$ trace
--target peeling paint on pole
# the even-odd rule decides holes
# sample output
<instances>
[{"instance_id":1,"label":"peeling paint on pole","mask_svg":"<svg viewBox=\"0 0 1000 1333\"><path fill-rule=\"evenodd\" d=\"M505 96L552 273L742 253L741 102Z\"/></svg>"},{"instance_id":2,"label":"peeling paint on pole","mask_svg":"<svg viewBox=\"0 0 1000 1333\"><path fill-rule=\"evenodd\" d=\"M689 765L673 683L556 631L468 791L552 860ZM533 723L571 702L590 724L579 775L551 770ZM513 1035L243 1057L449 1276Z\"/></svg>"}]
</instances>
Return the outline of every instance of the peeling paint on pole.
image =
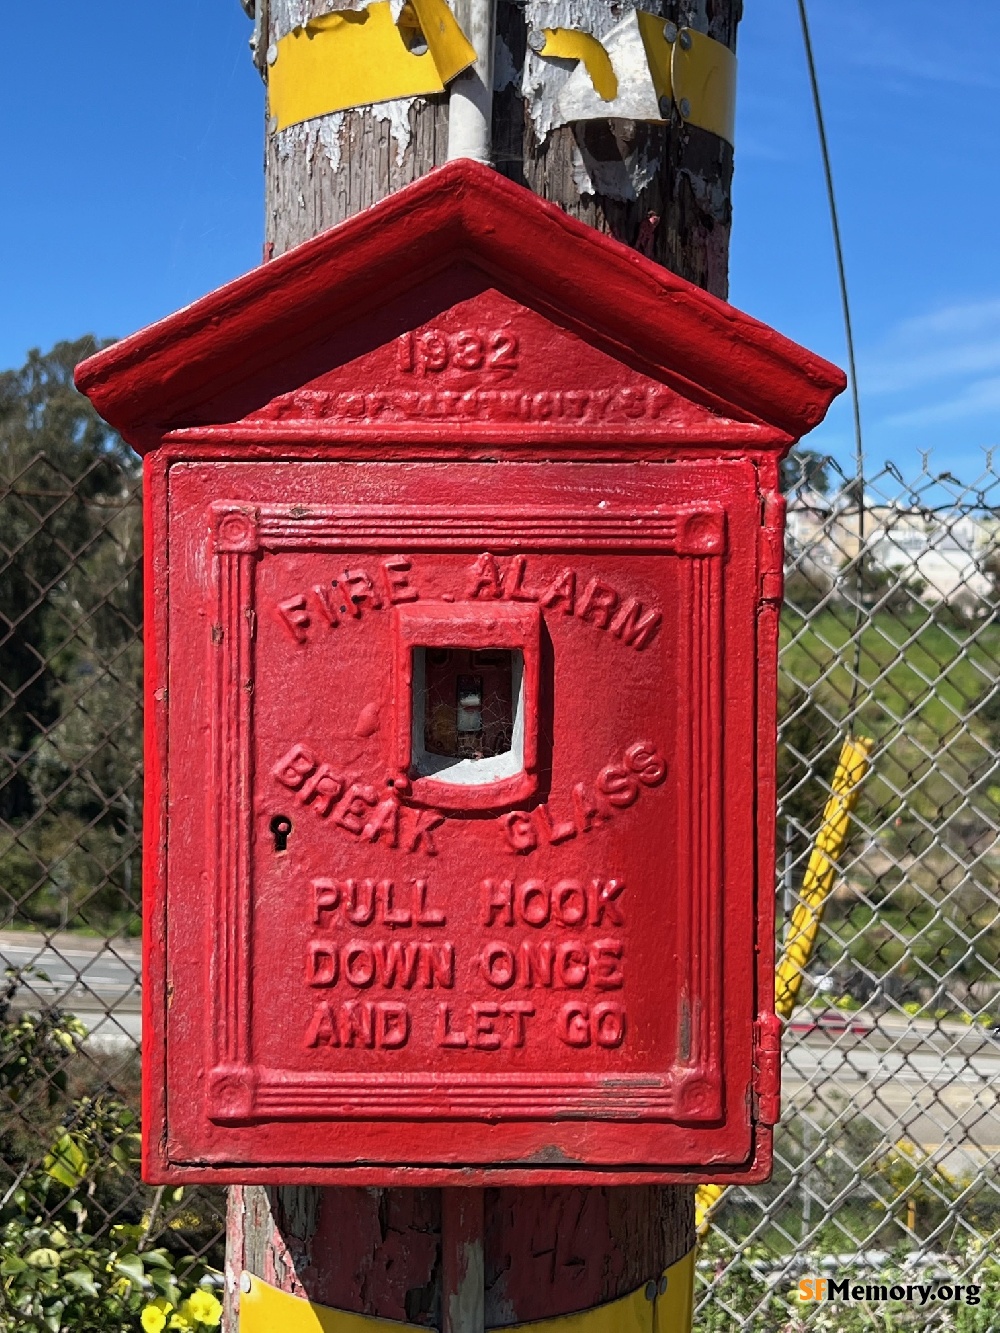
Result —
<instances>
[{"instance_id":1,"label":"peeling paint on pole","mask_svg":"<svg viewBox=\"0 0 1000 1333\"><path fill-rule=\"evenodd\" d=\"M421 99L415 98L403 98L384 102L367 108L375 120L383 123L387 122L396 151L396 166L401 166L412 139L411 110Z\"/></svg>"},{"instance_id":2,"label":"peeling paint on pole","mask_svg":"<svg viewBox=\"0 0 1000 1333\"><path fill-rule=\"evenodd\" d=\"M560 123L556 109L559 95L576 68L575 62L545 58L536 54L528 44L524 66L521 91L535 135L540 144L544 144L551 130ZM524 11L528 32L563 28L585 32L599 39L616 26L619 19L605 0L528 0Z\"/></svg>"},{"instance_id":3,"label":"peeling paint on pole","mask_svg":"<svg viewBox=\"0 0 1000 1333\"><path fill-rule=\"evenodd\" d=\"M606 158L597 157L586 142L578 142L573 145L571 170L574 184L581 196L590 195L626 202L635 202L652 181L659 167L659 156L653 152L649 142L636 142L634 121L609 122L606 133L614 142L618 151L617 155Z\"/></svg>"},{"instance_id":4,"label":"peeling paint on pole","mask_svg":"<svg viewBox=\"0 0 1000 1333\"><path fill-rule=\"evenodd\" d=\"M311 177L314 171L317 151L322 150L331 171L336 172L341 166L345 145L345 133L350 112L337 112L291 126L275 135L277 152L282 161L286 161L299 154L304 154L307 172ZM357 114L368 115L377 122L388 125L392 142L395 148L395 164L401 166L412 139L411 109L424 99L405 98L387 101L354 109Z\"/></svg>"},{"instance_id":5,"label":"peeling paint on pole","mask_svg":"<svg viewBox=\"0 0 1000 1333\"><path fill-rule=\"evenodd\" d=\"M451 1188L442 1190L441 1240L442 1274L442 1333L482 1333L485 1327L484 1204L484 1191L477 1188Z\"/></svg>"},{"instance_id":6,"label":"peeling paint on pole","mask_svg":"<svg viewBox=\"0 0 1000 1333\"><path fill-rule=\"evenodd\" d=\"M447 141L447 98L442 96L401 98L324 115L276 133L268 126L265 141L266 253L277 256L303 239L341 221L407 184L444 159L444 146ZM269 31L262 40L266 49L275 46L282 37L313 18L338 10L365 9L364 0L269 0Z\"/></svg>"},{"instance_id":7,"label":"peeling paint on pole","mask_svg":"<svg viewBox=\"0 0 1000 1333\"><path fill-rule=\"evenodd\" d=\"M655 176L662 154L649 142L635 142L633 118L610 118L597 128L599 135L614 142L614 148L606 156L597 154L579 134L571 147L570 179L580 196L593 195L624 202L634 202ZM573 62L537 55L529 45L526 54L521 91L538 144L543 146L553 130L567 121L559 102L574 80L590 78L582 67ZM621 26L621 11L600 0L530 0L524 12L529 32L563 28L585 32L601 40ZM628 65L614 66L624 96L639 75Z\"/></svg>"}]
</instances>

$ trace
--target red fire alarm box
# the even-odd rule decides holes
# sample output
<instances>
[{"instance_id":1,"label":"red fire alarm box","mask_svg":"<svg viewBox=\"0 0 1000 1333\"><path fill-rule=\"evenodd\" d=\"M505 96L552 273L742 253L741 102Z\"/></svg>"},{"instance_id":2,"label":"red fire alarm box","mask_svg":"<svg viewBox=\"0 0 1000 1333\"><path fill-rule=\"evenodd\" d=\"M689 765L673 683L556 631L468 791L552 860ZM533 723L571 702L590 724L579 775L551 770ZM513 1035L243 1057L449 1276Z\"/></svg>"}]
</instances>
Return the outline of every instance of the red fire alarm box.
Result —
<instances>
[{"instance_id":1,"label":"red fire alarm box","mask_svg":"<svg viewBox=\"0 0 1000 1333\"><path fill-rule=\"evenodd\" d=\"M837 369L483 167L452 163L370 210L82 364L78 385L145 458L147 538L144 1059L146 1179L405 1184L762 1180L768 1173L778 1090L778 1026L772 1011L776 651L782 572L781 453L821 418L845 380Z\"/></svg>"}]
</instances>

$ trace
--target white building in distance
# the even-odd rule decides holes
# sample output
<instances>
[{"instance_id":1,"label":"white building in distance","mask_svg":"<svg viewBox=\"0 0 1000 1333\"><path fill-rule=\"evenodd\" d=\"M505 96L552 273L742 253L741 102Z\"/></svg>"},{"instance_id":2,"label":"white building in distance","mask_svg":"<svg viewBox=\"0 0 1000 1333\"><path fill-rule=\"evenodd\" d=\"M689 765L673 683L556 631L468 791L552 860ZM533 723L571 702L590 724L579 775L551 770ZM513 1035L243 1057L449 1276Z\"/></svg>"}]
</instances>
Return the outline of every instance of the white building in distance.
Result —
<instances>
[{"instance_id":1,"label":"white building in distance","mask_svg":"<svg viewBox=\"0 0 1000 1333\"><path fill-rule=\"evenodd\" d=\"M894 572L926 605L969 603L971 607L991 598L995 582L986 569L988 559L1000 552L1000 522L993 515L924 509L899 504L871 503L864 510L864 546L875 569ZM808 487L788 496L787 535L787 572L827 573L832 580L857 558L860 546L858 509L842 497L831 499Z\"/></svg>"}]
</instances>

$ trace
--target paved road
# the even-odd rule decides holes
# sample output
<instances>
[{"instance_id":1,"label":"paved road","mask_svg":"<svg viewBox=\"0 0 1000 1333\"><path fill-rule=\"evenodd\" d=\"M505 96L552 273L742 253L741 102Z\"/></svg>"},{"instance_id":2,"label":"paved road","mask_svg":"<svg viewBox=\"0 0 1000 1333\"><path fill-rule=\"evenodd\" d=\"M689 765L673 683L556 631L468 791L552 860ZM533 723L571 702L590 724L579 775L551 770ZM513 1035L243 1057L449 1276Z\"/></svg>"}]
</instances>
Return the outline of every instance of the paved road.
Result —
<instances>
[{"instance_id":1,"label":"paved road","mask_svg":"<svg viewBox=\"0 0 1000 1333\"><path fill-rule=\"evenodd\" d=\"M46 938L23 932L0 932L0 970L31 968L44 974L47 980L35 975L26 976L19 999L26 1003L29 993L40 1003L55 1004L76 1014L91 1032L94 1045L110 1049L129 1048L139 1041L141 1034L140 1001L140 951L137 941L91 939L64 934Z\"/></svg>"},{"instance_id":2,"label":"paved road","mask_svg":"<svg viewBox=\"0 0 1000 1333\"><path fill-rule=\"evenodd\" d=\"M1000 1156L1000 1040L965 1029L945 1037L946 1050L935 1049L937 1039L899 1041L885 1049L885 1039L839 1038L835 1043L811 1033L808 1038L786 1046L782 1070L784 1115L801 1112L820 1125L863 1114L896 1141L905 1138L934 1153L936 1162L959 1174Z\"/></svg>"}]
</instances>

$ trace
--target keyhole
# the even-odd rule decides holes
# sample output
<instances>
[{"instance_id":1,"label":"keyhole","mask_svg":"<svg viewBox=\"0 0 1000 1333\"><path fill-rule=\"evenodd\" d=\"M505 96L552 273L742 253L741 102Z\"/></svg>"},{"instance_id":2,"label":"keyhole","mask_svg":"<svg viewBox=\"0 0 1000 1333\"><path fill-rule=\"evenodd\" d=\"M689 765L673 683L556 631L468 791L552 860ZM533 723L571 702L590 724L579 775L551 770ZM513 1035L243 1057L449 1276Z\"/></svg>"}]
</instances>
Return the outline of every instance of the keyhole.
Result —
<instances>
[{"instance_id":1,"label":"keyhole","mask_svg":"<svg viewBox=\"0 0 1000 1333\"><path fill-rule=\"evenodd\" d=\"M286 815L275 815L270 822L270 830L274 839L274 850L281 853L287 849L287 841L292 829L292 822Z\"/></svg>"}]
</instances>

